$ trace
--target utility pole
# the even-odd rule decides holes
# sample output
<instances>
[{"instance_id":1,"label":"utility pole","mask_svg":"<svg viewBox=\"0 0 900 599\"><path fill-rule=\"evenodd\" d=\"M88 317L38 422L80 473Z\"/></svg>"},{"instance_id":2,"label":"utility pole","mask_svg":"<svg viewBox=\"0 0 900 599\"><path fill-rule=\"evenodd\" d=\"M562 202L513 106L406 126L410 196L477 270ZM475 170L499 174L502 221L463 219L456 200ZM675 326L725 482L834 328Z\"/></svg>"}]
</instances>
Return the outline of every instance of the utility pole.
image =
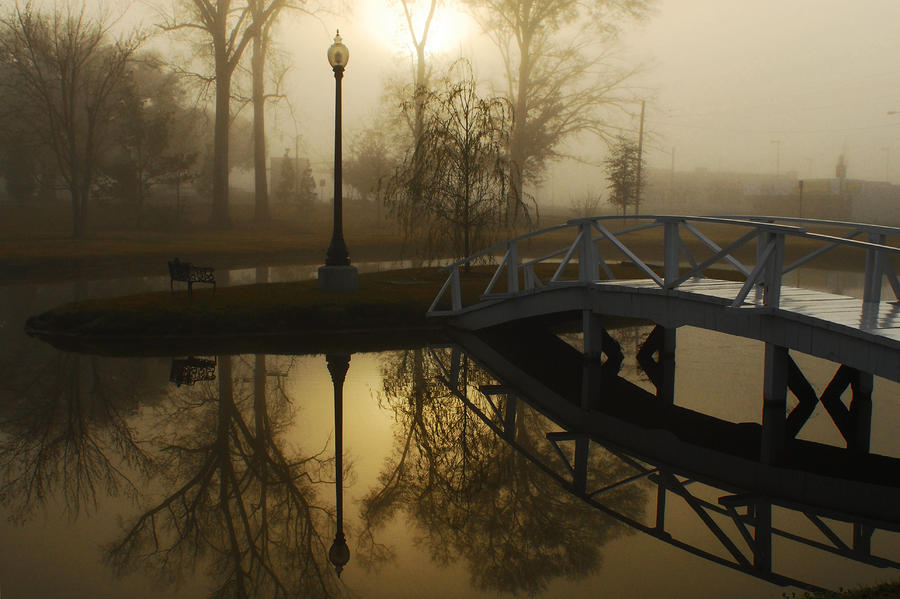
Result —
<instances>
[{"instance_id":1,"label":"utility pole","mask_svg":"<svg viewBox=\"0 0 900 599\"><path fill-rule=\"evenodd\" d=\"M638 146L637 156L636 175L635 204L635 214L639 214L641 187L642 165L642 151L645 109L645 101L642 100L641 105L641 109Z\"/></svg>"},{"instance_id":2,"label":"utility pole","mask_svg":"<svg viewBox=\"0 0 900 599\"><path fill-rule=\"evenodd\" d=\"M889 177L890 155L890 147L887 146L880 149L885 153L885 181L889 183Z\"/></svg>"}]
</instances>

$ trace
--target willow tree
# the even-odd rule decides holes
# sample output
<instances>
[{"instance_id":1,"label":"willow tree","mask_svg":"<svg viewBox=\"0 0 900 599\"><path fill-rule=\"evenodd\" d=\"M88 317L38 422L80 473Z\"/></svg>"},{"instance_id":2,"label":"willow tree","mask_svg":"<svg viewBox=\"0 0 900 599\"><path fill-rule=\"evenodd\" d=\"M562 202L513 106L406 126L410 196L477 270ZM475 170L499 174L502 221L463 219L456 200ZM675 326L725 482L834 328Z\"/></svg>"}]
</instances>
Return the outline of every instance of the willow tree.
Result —
<instances>
[{"instance_id":1,"label":"willow tree","mask_svg":"<svg viewBox=\"0 0 900 599\"><path fill-rule=\"evenodd\" d=\"M459 60L450 70L450 74L435 91L429 93L423 106L422 135L394 177L388 197L392 208L406 230L416 230L430 242L432 254L451 252L455 256L468 256L477 237L486 235L500 223L505 192L506 173L503 155L509 119L508 104L501 98L480 96L469 62ZM412 102L406 105L407 112L417 110Z\"/></svg>"},{"instance_id":2,"label":"willow tree","mask_svg":"<svg viewBox=\"0 0 900 599\"><path fill-rule=\"evenodd\" d=\"M616 128L610 126L610 108L623 109L630 101L623 86L634 71L616 66L613 60L612 44L623 22L644 17L655 0L465 0L473 15L500 50L505 68L506 92L513 107L513 124L509 135L510 186L507 201L507 220L513 225L520 216L528 216L528 207L524 191L525 183L539 183L550 161L562 157L562 146L567 139L580 134L594 134L609 143Z\"/></svg>"},{"instance_id":3,"label":"willow tree","mask_svg":"<svg viewBox=\"0 0 900 599\"><path fill-rule=\"evenodd\" d=\"M466 569L471 586L481 592L536 595L545 592L554 581L583 579L603 567L603 546L630 530L560 485L536 464L559 464L559 457L546 436L557 427L519 399L515 422L515 441L511 443L498 432L498 423L487 420L495 414L503 414L510 396L488 399L478 390L499 382L465 355L453 357L454 349L440 349L433 352L407 351L387 359L382 367L384 385L378 393L379 405L393 413L397 431L392 454L385 462L376 486L361 501L362 518L375 533L401 513L406 513L420 536L419 546L438 562L452 562ZM614 511L639 515L645 511L646 490L639 485L620 486L604 496L605 504ZM593 451L589 471L603 487L625 477L630 468L607 451ZM445 367L458 359L458 378L448 379Z\"/></svg>"}]
</instances>

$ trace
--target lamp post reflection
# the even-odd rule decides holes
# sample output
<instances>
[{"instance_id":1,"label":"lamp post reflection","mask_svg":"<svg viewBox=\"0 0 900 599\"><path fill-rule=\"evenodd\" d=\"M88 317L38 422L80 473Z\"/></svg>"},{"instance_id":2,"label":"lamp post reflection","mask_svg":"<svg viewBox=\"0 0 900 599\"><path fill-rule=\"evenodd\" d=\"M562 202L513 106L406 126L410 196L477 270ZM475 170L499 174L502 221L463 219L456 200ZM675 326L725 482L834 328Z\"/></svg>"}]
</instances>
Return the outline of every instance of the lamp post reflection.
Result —
<instances>
[{"instance_id":1,"label":"lamp post reflection","mask_svg":"<svg viewBox=\"0 0 900 599\"><path fill-rule=\"evenodd\" d=\"M343 568L350 560L350 551L347 545L343 529L343 491L342 442L342 397L343 385L349 366L350 356L346 354L328 354L326 358L327 366L332 380L334 392L335 436L335 477L336 511L337 528L334 540L328 552L329 561L334 565L336 573L340 577Z\"/></svg>"}]
</instances>

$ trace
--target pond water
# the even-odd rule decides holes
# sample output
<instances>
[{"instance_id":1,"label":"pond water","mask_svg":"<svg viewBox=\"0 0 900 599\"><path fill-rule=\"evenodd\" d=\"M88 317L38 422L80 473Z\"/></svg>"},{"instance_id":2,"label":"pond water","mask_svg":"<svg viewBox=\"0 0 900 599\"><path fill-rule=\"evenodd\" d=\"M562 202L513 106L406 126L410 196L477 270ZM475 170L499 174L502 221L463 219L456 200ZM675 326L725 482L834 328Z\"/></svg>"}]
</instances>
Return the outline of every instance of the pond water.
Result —
<instances>
[{"instance_id":1,"label":"pond water","mask_svg":"<svg viewBox=\"0 0 900 599\"><path fill-rule=\"evenodd\" d=\"M900 534L815 514L798 505L768 507L773 527L785 532L771 542L771 569L781 580L728 564L736 560L715 530L726 534L752 565L754 559L732 518L697 507L735 493L707 481L692 483L616 448L591 442L590 489L611 487L588 503L567 488L572 450L566 442L547 442L560 427L521 397L512 442L496 425L510 399L488 399L483 390L503 384L472 355L445 347L351 354L342 390L343 519L351 557L339 579L327 558L336 527L334 372L343 357L262 355L144 358L118 358L63 353L22 334L26 317L71 299L167 288L165 278L146 278L61 284L0 286L0 338L3 354L0 393L0 597L201 597L214 596L490 597L524 595L547 597L779 597L797 589L775 581L835 589L896 579ZM761 343L685 327L678 332L675 404L733 422L760 422L763 355ZM876 378L871 450L900 458L900 385ZM653 327L641 325L612 330L626 356L619 374L641 389L654 390L634 355ZM808 271L798 274L803 285L853 295L862 287L858 274ZM841 436L820 406L801 432L801 438L841 446ZM235 271L227 279L232 283L309 277L315 267ZM834 374L834 364L794 353L796 360L819 393ZM664 506L666 535L654 534L662 476L673 476ZM854 535L868 539L869 552L834 550L844 543L852 548Z\"/></svg>"}]
</instances>

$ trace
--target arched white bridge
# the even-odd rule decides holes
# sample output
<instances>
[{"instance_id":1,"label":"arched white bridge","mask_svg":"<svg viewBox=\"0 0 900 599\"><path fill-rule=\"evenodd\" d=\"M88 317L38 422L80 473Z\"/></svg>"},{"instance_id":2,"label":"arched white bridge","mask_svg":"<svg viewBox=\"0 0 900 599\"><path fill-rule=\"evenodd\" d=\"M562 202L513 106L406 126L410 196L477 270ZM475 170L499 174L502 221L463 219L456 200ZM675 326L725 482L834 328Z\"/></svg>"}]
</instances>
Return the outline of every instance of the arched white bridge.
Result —
<instances>
[{"instance_id":1,"label":"arched white bridge","mask_svg":"<svg viewBox=\"0 0 900 599\"><path fill-rule=\"evenodd\" d=\"M553 313L581 310L585 316L585 335L590 334L590 315L635 317L650 320L669 329L690 325L765 341L767 345L767 373L770 361L784 363L788 349L822 357L864 374L900 381L900 284L894 264L900 255L900 228L834 221L776 217L752 217L636 215L625 217L586 217L507 240L448 266L449 276L428 311L429 316L448 317L455 326L470 330ZM838 254L843 263L855 261L863 275L861 298L787 285L785 275L802 267L829 269ZM477 301L465 305L461 274L468 263L496 262L496 271ZM557 250L533 259L522 259L524 247L542 238L557 238L571 230L571 242ZM621 263L633 265L634 278L618 278L614 272ZM854 390L871 388L871 381L853 382ZM773 370L778 383L786 367ZM710 269L717 269L718 278L708 276Z\"/></svg>"}]
</instances>

